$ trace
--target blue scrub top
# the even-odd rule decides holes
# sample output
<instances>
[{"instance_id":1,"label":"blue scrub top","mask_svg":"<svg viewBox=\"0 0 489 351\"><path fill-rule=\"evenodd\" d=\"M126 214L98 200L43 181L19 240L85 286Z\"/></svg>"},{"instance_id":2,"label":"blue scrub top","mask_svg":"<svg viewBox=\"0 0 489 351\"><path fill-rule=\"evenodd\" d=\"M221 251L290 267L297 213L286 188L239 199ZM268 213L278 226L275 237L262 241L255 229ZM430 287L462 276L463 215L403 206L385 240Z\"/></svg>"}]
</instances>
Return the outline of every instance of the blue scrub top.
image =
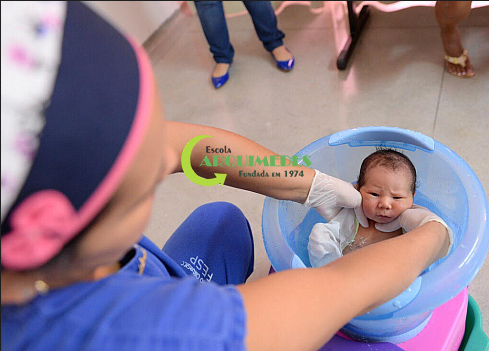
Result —
<instances>
[{"instance_id":1,"label":"blue scrub top","mask_svg":"<svg viewBox=\"0 0 489 351\"><path fill-rule=\"evenodd\" d=\"M134 255L116 274L96 282L80 283L52 291L45 296L40 296L23 306L7 305L1 307L1 350L8 350L142 350L146 351L161 350L245 350L245 313L242 297L233 285L222 286L211 282L201 283L192 276L187 276L182 268L144 236L134 250ZM140 263L146 255L146 263L140 276Z\"/></svg>"}]
</instances>

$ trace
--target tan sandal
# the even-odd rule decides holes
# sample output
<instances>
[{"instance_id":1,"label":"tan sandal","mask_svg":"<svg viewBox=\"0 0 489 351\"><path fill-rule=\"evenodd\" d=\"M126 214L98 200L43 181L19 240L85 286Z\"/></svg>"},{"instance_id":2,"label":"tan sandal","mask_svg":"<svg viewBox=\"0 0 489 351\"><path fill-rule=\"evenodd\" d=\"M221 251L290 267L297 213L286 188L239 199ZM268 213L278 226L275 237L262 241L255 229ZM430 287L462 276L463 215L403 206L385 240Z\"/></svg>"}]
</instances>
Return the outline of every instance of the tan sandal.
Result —
<instances>
[{"instance_id":1,"label":"tan sandal","mask_svg":"<svg viewBox=\"0 0 489 351\"><path fill-rule=\"evenodd\" d=\"M468 52L465 48L463 52L459 57L454 57L447 55L444 56L445 61L457 65L459 65L465 68L466 64L465 63L467 59Z\"/></svg>"},{"instance_id":2,"label":"tan sandal","mask_svg":"<svg viewBox=\"0 0 489 351\"><path fill-rule=\"evenodd\" d=\"M463 54L458 57L454 57L447 55L444 56L444 60L449 63L456 65L458 65L464 68L466 67L466 62L468 58L468 52L465 48L462 53ZM471 73L473 74L458 75L454 73L449 71L449 73L458 77L471 77L475 74Z\"/></svg>"}]
</instances>

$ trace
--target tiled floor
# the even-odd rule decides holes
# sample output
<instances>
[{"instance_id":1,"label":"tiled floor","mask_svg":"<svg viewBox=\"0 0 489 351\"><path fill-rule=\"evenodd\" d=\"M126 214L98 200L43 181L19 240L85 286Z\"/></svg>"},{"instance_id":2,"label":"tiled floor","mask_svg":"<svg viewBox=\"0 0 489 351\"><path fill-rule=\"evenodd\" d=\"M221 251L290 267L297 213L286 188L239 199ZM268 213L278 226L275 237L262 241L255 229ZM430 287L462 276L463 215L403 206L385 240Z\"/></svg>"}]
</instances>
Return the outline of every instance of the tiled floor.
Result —
<instances>
[{"instance_id":1,"label":"tiled floor","mask_svg":"<svg viewBox=\"0 0 489 351\"><path fill-rule=\"evenodd\" d=\"M421 132L448 146L462 157L473 169L489 195L489 7L474 9L461 27L462 37L476 71L473 79L459 79L444 72L442 46L432 7L415 7L396 12L386 13L372 8L368 24L345 71L336 70L336 54L343 44L347 33L341 5L328 4L314 13L309 6L291 5L278 15L279 26L286 34L285 43L296 57L296 66L292 72L286 74L277 70L271 57L263 48L258 40L248 15L228 19L229 32L236 54L228 83L217 91L211 86L210 77L214 64L197 17L178 15L168 23L148 47L160 88L167 119L220 127L243 135L281 154L293 154L310 143L326 135L349 128L374 125L395 126ZM252 280L265 275L270 267L263 245L261 227L261 214L264 196L220 186L203 187L190 182L182 173L169 177L158 189L156 206L147 234L161 245L195 207L211 201L229 201L240 207L249 220L255 237L256 262ZM484 318L484 330L489 335L489 258L468 288L480 307Z\"/></svg>"}]
</instances>

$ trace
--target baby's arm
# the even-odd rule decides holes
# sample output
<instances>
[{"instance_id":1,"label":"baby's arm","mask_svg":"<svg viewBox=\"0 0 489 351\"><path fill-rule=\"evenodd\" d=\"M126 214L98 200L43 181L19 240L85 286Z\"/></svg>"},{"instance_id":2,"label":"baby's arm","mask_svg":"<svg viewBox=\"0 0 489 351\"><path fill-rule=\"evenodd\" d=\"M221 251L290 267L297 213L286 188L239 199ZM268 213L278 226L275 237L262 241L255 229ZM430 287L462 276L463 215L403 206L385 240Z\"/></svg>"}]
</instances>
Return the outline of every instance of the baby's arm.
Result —
<instances>
[{"instance_id":1,"label":"baby's arm","mask_svg":"<svg viewBox=\"0 0 489 351\"><path fill-rule=\"evenodd\" d=\"M351 319L368 311L393 298L406 289L426 267L446 254L449 241L446 228L439 223L431 221L408 233L364 248L346 255L323 267L282 271L253 282L238 286L243 297L247 314L247 340L248 350L317 350Z\"/></svg>"}]
</instances>

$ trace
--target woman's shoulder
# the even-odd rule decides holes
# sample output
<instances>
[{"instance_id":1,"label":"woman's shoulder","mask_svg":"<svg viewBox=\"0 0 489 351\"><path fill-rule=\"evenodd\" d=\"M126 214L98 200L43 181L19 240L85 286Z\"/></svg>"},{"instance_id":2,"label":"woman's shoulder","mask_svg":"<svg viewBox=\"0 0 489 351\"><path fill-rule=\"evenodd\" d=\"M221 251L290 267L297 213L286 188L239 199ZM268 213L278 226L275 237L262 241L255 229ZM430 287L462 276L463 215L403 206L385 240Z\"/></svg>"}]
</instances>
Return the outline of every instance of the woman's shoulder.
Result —
<instances>
[{"instance_id":1,"label":"woman's shoulder","mask_svg":"<svg viewBox=\"0 0 489 351\"><path fill-rule=\"evenodd\" d=\"M212 283L201 283L193 277L178 278L172 277L140 276L135 271L134 274L117 274L97 282L77 284L67 288L53 291L44 297L39 297L27 306L12 306L2 307L2 333L10 336L2 339L2 347L10 350L33 349L99 349L110 350L147 348L152 350L156 347L172 350L172 345L189 345L185 349L196 349L195 345L208 345L202 349L222 349L224 344L234 345L228 349L244 349L245 323L245 314L241 294L232 286L222 286Z\"/></svg>"}]
</instances>

